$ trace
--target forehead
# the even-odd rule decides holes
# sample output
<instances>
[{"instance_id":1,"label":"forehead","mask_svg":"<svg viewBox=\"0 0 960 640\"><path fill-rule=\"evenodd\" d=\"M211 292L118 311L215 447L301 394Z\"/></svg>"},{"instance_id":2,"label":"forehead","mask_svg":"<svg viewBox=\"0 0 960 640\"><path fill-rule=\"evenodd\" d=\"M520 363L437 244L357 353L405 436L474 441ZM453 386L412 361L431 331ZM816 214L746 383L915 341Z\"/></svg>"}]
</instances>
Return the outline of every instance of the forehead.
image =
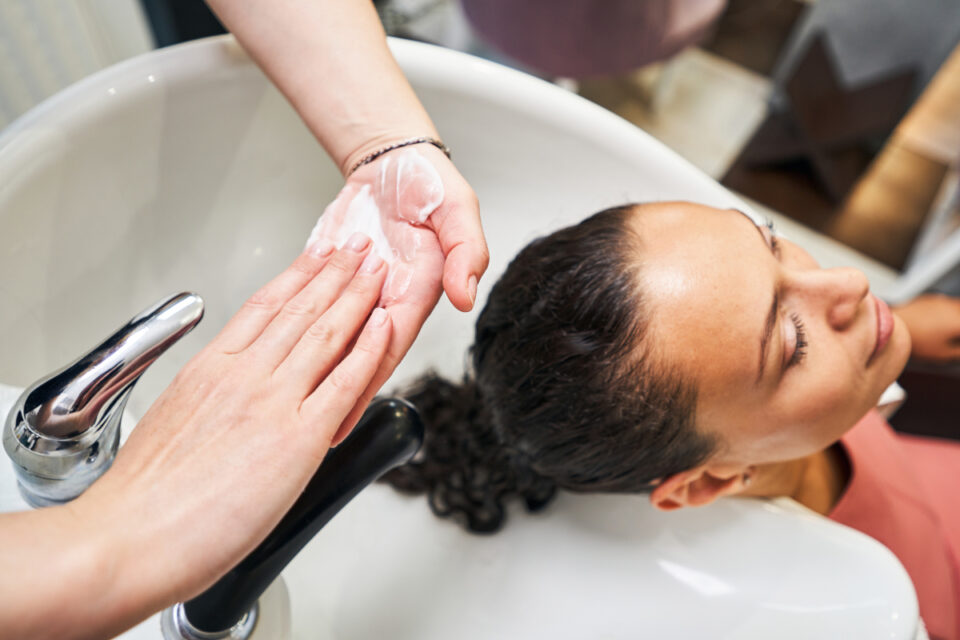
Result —
<instances>
[{"instance_id":1,"label":"forehead","mask_svg":"<svg viewBox=\"0 0 960 640\"><path fill-rule=\"evenodd\" d=\"M772 300L775 275L769 250L753 222L738 211L717 209L688 203L658 203L637 207L632 223L640 235L641 285L650 315L650 328L659 356L686 379L695 381L701 400L717 394L728 394L736 387L751 387L757 372L761 332Z\"/></svg>"}]
</instances>

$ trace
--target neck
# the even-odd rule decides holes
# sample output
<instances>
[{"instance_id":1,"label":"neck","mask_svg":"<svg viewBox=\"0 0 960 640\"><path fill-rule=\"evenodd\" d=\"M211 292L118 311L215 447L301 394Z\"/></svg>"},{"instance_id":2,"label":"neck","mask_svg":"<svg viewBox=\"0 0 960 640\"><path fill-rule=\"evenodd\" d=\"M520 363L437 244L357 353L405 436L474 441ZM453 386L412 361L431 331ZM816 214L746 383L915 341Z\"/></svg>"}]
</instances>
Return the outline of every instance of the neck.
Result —
<instances>
[{"instance_id":1,"label":"neck","mask_svg":"<svg viewBox=\"0 0 960 640\"><path fill-rule=\"evenodd\" d=\"M825 450L801 459L761 466L756 470L757 481L751 489L750 495L769 497L789 496L810 509L826 516L838 502L849 480L849 465L844 454L838 445L833 445Z\"/></svg>"}]
</instances>

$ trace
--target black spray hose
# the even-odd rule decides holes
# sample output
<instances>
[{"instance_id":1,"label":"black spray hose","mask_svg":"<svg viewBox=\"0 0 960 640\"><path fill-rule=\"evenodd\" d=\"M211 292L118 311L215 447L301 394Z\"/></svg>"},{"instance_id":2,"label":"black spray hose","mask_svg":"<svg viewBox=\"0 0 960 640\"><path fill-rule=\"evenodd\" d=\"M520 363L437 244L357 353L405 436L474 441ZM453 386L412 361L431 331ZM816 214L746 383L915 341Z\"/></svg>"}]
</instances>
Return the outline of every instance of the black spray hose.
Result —
<instances>
[{"instance_id":1,"label":"black spray hose","mask_svg":"<svg viewBox=\"0 0 960 640\"><path fill-rule=\"evenodd\" d=\"M277 526L257 548L205 592L184 604L184 612L188 622L199 632L217 633L231 628L248 613L263 593L287 565L317 532L366 486L391 469L410 460L423 442L423 424L413 406L401 399L389 398L371 404L349 437L329 452L300 497Z\"/></svg>"}]
</instances>

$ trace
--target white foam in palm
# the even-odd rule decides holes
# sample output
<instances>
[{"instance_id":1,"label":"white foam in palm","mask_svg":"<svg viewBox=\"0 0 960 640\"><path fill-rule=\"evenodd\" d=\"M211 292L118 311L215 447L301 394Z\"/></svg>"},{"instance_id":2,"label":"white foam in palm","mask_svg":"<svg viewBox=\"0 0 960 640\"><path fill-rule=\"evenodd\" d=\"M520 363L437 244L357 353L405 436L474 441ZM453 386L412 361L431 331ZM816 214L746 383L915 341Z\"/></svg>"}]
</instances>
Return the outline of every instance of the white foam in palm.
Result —
<instances>
[{"instance_id":1,"label":"white foam in palm","mask_svg":"<svg viewBox=\"0 0 960 640\"><path fill-rule=\"evenodd\" d=\"M308 244L325 237L340 249L354 232L361 232L371 238L375 250L390 268L382 291L381 304L400 300L409 288L415 272L415 265L421 252L437 249L434 232L424 226L430 215L443 203L444 189L439 173L428 160L413 148L407 148L386 154L376 161L359 169L351 176L335 200L328 205L312 232Z\"/></svg>"}]
</instances>

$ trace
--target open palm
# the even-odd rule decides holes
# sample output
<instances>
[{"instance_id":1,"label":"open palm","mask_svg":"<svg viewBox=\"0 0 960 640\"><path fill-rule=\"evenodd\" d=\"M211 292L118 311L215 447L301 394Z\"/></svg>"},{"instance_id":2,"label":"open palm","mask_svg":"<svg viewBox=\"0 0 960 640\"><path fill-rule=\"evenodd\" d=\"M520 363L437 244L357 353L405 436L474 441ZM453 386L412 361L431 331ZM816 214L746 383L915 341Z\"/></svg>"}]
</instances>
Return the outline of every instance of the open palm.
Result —
<instances>
[{"instance_id":1,"label":"open palm","mask_svg":"<svg viewBox=\"0 0 960 640\"><path fill-rule=\"evenodd\" d=\"M472 190L445 156L430 146L422 150L402 149L385 155L355 172L333 202L328 206L311 235L310 242L326 239L339 247L354 233L361 232L372 238L375 249L388 265L389 273L383 286L380 303L390 314L394 331L387 355L370 386L335 440L339 442L349 431L367 403L386 380L410 347L444 289L453 304L462 311L472 308L476 293L477 281L487 267L488 255L480 226L477 202Z\"/></svg>"}]
</instances>

